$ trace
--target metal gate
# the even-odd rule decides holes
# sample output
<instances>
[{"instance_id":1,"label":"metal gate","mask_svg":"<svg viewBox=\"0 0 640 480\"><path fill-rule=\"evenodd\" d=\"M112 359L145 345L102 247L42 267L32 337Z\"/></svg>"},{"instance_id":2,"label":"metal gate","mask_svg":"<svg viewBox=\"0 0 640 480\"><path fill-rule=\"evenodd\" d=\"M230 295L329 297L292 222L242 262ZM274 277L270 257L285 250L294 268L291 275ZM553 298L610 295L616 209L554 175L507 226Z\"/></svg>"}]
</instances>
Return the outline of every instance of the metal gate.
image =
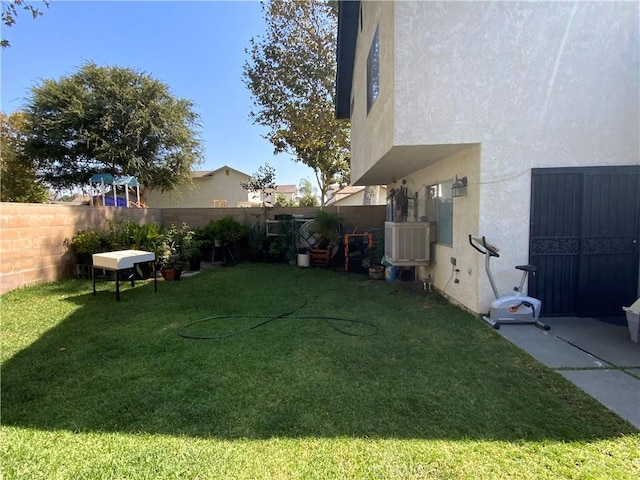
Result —
<instances>
[{"instance_id":1,"label":"metal gate","mask_svg":"<svg viewBox=\"0 0 640 480\"><path fill-rule=\"evenodd\" d=\"M601 317L622 315L621 306L629 305L637 298L639 277L640 197L640 166L624 167L560 168L534 169L532 173L532 190L530 234L530 262L538 267L538 274L529 281L529 294L542 300L544 316L586 316Z\"/></svg>"}]
</instances>

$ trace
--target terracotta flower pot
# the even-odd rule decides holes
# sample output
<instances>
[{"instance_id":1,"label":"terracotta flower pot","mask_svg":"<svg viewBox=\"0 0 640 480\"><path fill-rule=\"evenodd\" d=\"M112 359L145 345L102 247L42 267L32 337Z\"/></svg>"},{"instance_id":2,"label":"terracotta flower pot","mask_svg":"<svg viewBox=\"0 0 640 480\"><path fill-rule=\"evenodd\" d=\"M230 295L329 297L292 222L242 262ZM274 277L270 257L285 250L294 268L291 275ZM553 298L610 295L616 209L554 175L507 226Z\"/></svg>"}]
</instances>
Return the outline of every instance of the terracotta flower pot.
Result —
<instances>
[{"instance_id":1,"label":"terracotta flower pot","mask_svg":"<svg viewBox=\"0 0 640 480\"><path fill-rule=\"evenodd\" d=\"M381 265L374 265L370 267L369 268L369 275L372 279L379 280L383 278L384 278L384 267Z\"/></svg>"},{"instance_id":2,"label":"terracotta flower pot","mask_svg":"<svg viewBox=\"0 0 640 480\"><path fill-rule=\"evenodd\" d=\"M182 270L164 269L161 272L162 276L165 281L179 281L181 278Z\"/></svg>"}]
</instances>

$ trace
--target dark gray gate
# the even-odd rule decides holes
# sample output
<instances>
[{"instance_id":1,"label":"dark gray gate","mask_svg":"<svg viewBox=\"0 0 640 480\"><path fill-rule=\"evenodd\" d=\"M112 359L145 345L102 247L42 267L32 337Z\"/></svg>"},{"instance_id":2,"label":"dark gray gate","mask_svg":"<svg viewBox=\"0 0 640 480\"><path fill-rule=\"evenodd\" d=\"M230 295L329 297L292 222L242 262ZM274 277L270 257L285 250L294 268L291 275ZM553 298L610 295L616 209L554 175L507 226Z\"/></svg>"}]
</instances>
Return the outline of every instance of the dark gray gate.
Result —
<instances>
[{"instance_id":1,"label":"dark gray gate","mask_svg":"<svg viewBox=\"0 0 640 480\"><path fill-rule=\"evenodd\" d=\"M532 173L532 190L530 240L530 262L538 266L538 274L529 281L529 294L543 301L542 315L593 316L620 316L622 305L630 305L638 296L640 217L640 166L620 167L534 169Z\"/></svg>"}]
</instances>

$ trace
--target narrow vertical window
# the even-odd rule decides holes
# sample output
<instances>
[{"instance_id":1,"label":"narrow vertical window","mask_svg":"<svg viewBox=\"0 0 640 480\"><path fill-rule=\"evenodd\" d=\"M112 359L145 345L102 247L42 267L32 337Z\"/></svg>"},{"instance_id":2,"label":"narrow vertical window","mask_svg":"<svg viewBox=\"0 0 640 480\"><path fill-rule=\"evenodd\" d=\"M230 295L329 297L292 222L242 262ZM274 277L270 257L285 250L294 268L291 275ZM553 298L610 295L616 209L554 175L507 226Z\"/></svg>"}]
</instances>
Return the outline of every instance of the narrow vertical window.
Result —
<instances>
[{"instance_id":1,"label":"narrow vertical window","mask_svg":"<svg viewBox=\"0 0 640 480\"><path fill-rule=\"evenodd\" d=\"M437 242L444 245L453 246L453 201L451 195L452 180L449 180L427 187L427 202L425 206L426 214L428 221L433 222L435 221L437 225Z\"/></svg>"},{"instance_id":2,"label":"narrow vertical window","mask_svg":"<svg viewBox=\"0 0 640 480\"><path fill-rule=\"evenodd\" d=\"M377 27L370 49L367 60L367 111L368 113L378 97L379 91L379 27Z\"/></svg>"}]
</instances>

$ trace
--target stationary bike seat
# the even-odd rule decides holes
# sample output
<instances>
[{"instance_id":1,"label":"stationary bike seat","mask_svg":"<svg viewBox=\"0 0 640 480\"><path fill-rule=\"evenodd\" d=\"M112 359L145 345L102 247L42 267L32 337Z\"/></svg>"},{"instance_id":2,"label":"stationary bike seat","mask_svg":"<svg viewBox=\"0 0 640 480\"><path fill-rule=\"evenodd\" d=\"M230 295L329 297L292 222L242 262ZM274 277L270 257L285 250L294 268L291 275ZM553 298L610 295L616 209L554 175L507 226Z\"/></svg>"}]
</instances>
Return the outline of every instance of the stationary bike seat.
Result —
<instances>
[{"instance_id":1,"label":"stationary bike seat","mask_svg":"<svg viewBox=\"0 0 640 480\"><path fill-rule=\"evenodd\" d=\"M534 273L537 271L537 267L534 265L519 265L515 267L515 268L519 270L528 272L529 273Z\"/></svg>"}]
</instances>

